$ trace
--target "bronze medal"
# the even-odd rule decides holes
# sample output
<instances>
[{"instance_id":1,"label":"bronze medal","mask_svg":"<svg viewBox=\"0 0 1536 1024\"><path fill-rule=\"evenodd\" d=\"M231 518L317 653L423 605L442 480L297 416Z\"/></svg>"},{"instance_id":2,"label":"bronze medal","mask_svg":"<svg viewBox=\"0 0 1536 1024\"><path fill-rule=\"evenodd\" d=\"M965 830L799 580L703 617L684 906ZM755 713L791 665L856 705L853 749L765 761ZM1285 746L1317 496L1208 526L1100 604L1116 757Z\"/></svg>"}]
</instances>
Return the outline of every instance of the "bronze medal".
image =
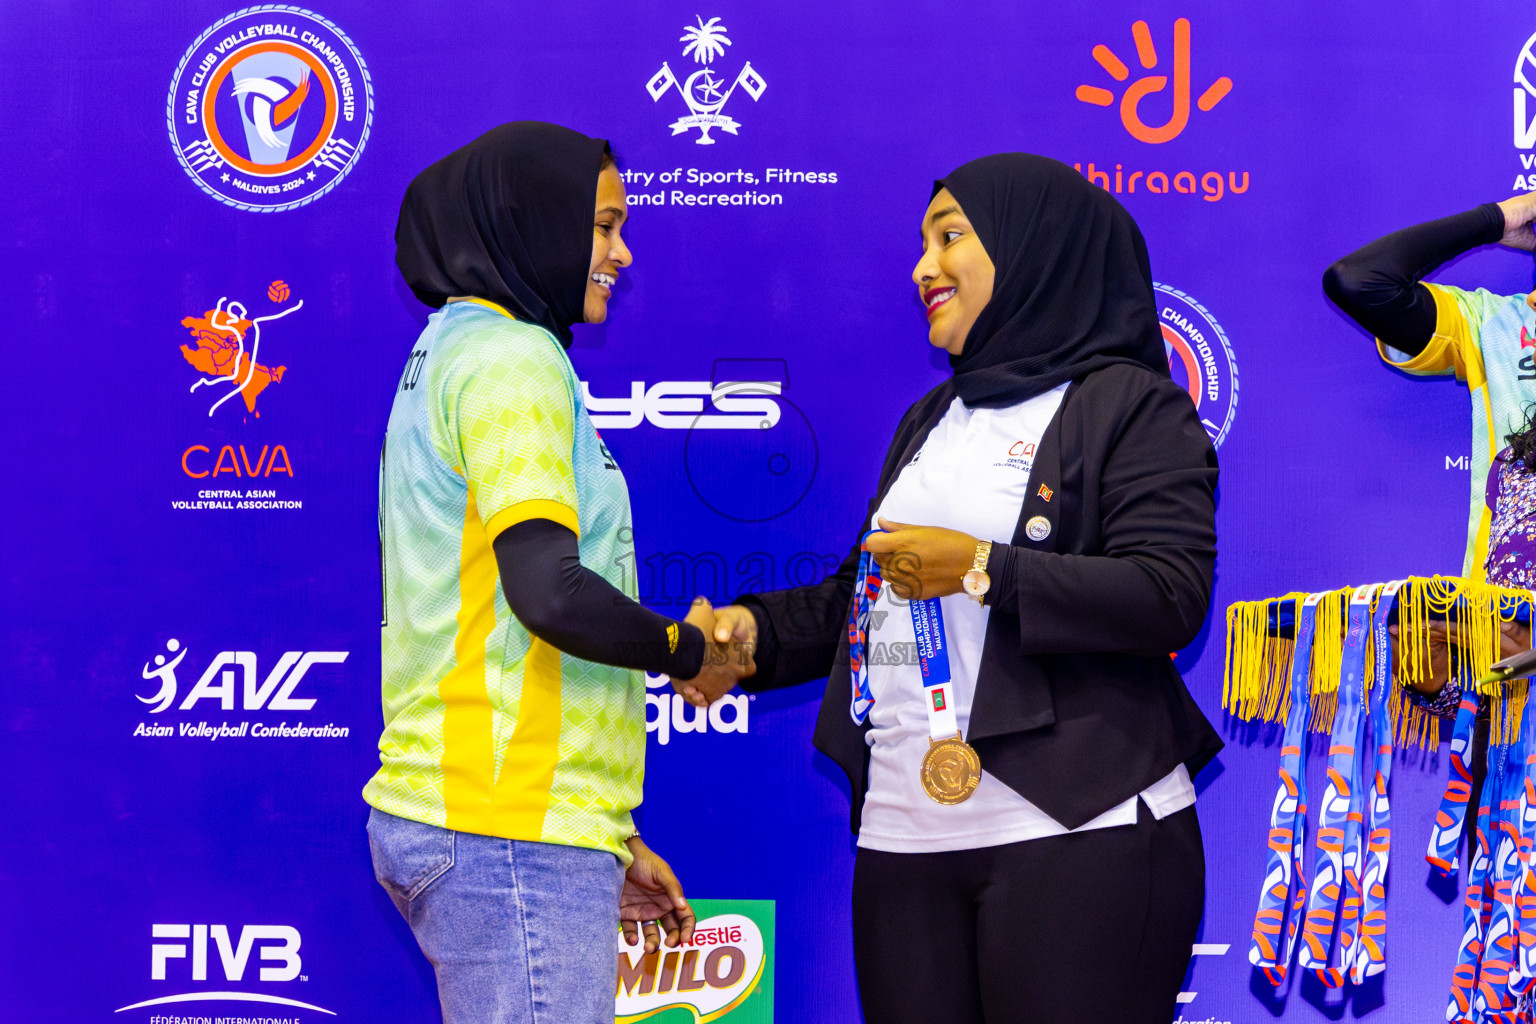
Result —
<instances>
[{"instance_id":1,"label":"bronze medal","mask_svg":"<svg viewBox=\"0 0 1536 1024\"><path fill-rule=\"evenodd\" d=\"M952 737L930 741L930 747L923 760L920 775L925 791L934 801L948 805L963 802L973 793L979 782L981 767L978 754L957 733Z\"/></svg>"}]
</instances>

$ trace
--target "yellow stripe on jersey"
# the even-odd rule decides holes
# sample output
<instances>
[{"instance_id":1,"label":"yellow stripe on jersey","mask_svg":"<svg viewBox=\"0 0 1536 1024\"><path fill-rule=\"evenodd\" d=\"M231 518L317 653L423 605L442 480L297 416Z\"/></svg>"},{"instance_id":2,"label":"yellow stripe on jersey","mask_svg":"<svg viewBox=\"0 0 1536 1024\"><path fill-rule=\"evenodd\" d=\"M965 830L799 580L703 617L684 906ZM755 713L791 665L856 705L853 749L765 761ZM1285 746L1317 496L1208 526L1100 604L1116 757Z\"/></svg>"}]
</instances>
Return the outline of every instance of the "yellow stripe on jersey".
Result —
<instances>
[{"instance_id":1,"label":"yellow stripe on jersey","mask_svg":"<svg viewBox=\"0 0 1536 1024\"><path fill-rule=\"evenodd\" d=\"M580 528L576 510L561 502L547 499L529 499L517 503L495 514L485 525L485 535L493 541L506 529L518 523L538 518L550 520L564 526L580 537Z\"/></svg>"},{"instance_id":2,"label":"yellow stripe on jersey","mask_svg":"<svg viewBox=\"0 0 1536 1024\"><path fill-rule=\"evenodd\" d=\"M472 303L494 311L510 319L516 320L516 317L499 304L484 299L473 297L467 297L462 299L454 300Z\"/></svg>"},{"instance_id":3,"label":"yellow stripe on jersey","mask_svg":"<svg viewBox=\"0 0 1536 1024\"><path fill-rule=\"evenodd\" d=\"M496 566L493 552L480 523L472 487L466 502L460 548L459 607L454 648L455 664L439 682L439 696L444 706L442 770L446 828L481 834L495 834L490 787L494 772L491 707L486 687L485 662L487 642L495 625Z\"/></svg>"},{"instance_id":4,"label":"yellow stripe on jersey","mask_svg":"<svg viewBox=\"0 0 1536 1024\"><path fill-rule=\"evenodd\" d=\"M504 834L534 840L542 839L558 759L562 719L561 692L561 652L535 636L524 660L522 689L515 728L506 748L499 777L495 785L496 822Z\"/></svg>"}]
</instances>

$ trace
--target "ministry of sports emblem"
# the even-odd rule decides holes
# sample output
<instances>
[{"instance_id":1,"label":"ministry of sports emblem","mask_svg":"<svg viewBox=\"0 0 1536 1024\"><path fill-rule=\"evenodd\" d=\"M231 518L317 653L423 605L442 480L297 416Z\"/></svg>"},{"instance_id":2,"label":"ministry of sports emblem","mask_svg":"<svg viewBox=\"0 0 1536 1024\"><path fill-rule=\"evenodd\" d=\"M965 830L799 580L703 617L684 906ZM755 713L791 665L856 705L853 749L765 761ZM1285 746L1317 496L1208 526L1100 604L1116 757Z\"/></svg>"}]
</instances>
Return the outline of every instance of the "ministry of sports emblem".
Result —
<instances>
[{"instance_id":1,"label":"ministry of sports emblem","mask_svg":"<svg viewBox=\"0 0 1536 1024\"><path fill-rule=\"evenodd\" d=\"M1220 447L1233 421L1238 397L1238 375L1232 348L1223 330L1209 311L1191 296L1167 285L1155 283L1154 290L1160 328L1171 375L1189 394L1214 446Z\"/></svg>"},{"instance_id":2,"label":"ministry of sports emblem","mask_svg":"<svg viewBox=\"0 0 1536 1024\"><path fill-rule=\"evenodd\" d=\"M683 57L690 57L702 67L680 82L666 61L646 85L654 101L658 101L672 89L677 88L690 112L670 125L674 136L695 128L701 133L695 142L701 145L714 144L717 140L709 134L715 127L735 136L741 125L721 111L738 86L757 102L766 88L766 80L746 61L732 83L726 88L724 78L717 77L711 65L732 43L718 17L705 22L700 15L695 26L686 26L680 41L684 42Z\"/></svg>"},{"instance_id":3,"label":"ministry of sports emblem","mask_svg":"<svg viewBox=\"0 0 1536 1024\"><path fill-rule=\"evenodd\" d=\"M203 190L228 205L252 212L277 212L301 206L327 193L349 172L365 145L371 123L372 97L369 73L354 45L338 27L313 12L284 4L244 8L207 28L184 54L173 79L167 105L168 128L180 164Z\"/></svg>"}]
</instances>

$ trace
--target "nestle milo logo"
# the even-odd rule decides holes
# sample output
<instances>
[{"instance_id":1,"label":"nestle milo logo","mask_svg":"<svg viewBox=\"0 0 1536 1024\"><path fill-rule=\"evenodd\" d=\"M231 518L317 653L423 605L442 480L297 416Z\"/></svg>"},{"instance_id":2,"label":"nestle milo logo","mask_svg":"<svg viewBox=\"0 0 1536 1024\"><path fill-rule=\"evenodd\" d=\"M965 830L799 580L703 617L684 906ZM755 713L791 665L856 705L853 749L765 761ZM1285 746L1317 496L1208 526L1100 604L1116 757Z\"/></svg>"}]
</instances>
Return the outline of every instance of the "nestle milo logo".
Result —
<instances>
[{"instance_id":1,"label":"nestle milo logo","mask_svg":"<svg viewBox=\"0 0 1536 1024\"><path fill-rule=\"evenodd\" d=\"M645 954L643 943L630 946L620 935L616 1011L616 1024L649 1020L657 1024L702 1024L729 1016L729 1024L773 1024L773 996L774 901L725 901L695 900L691 903L700 917L689 944Z\"/></svg>"}]
</instances>

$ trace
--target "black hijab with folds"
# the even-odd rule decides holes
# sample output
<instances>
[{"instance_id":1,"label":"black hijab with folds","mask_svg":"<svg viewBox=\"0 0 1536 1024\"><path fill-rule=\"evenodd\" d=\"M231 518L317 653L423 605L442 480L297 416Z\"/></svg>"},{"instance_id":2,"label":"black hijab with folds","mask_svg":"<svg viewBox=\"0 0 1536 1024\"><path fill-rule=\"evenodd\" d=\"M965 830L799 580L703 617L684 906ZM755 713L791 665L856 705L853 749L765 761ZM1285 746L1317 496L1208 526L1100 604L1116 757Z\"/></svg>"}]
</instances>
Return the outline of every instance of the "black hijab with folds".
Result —
<instances>
[{"instance_id":1,"label":"black hijab with folds","mask_svg":"<svg viewBox=\"0 0 1536 1024\"><path fill-rule=\"evenodd\" d=\"M964 164L933 186L950 190L995 265L993 295L970 330L961 356L950 356L955 391L969 406L998 407L1012 405L1114 363L1134 363L1166 376L1170 372L1158 323L1145 241L1132 217L1113 197L1061 162L1032 154L1008 153L983 157Z\"/></svg>"},{"instance_id":2,"label":"black hijab with folds","mask_svg":"<svg viewBox=\"0 0 1536 1024\"><path fill-rule=\"evenodd\" d=\"M553 124L525 120L499 126L426 168L409 184L396 228L396 262L413 293L428 306L441 307L450 296L478 297L499 304L519 319L542 325L569 348L572 324L581 322L592 250L591 231L599 168L608 143Z\"/></svg>"}]
</instances>

